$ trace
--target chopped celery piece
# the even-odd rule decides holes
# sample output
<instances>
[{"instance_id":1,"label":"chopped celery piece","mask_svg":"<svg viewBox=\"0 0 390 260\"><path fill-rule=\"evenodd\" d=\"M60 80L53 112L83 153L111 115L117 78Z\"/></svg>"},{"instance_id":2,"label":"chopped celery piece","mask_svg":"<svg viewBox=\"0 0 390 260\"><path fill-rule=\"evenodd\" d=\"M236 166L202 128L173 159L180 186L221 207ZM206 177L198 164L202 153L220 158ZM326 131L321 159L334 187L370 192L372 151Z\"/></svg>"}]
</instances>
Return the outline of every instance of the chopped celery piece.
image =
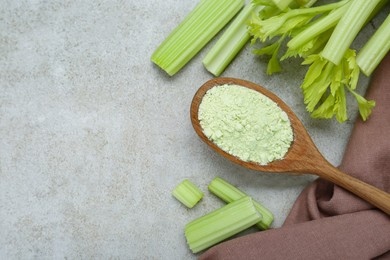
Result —
<instances>
[{"instance_id":1,"label":"chopped celery piece","mask_svg":"<svg viewBox=\"0 0 390 260\"><path fill-rule=\"evenodd\" d=\"M230 203L248 195L226 181L219 177L217 177L209 184L208 188L211 192L224 201ZM262 230L268 229L272 222L274 218L272 213L267 209L259 203L255 201L252 201L257 211L262 215L262 219L255 225Z\"/></svg>"},{"instance_id":2,"label":"chopped celery piece","mask_svg":"<svg viewBox=\"0 0 390 260\"><path fill-rule=\"evenodd\" d=\"M211 73L216 76L220 75L243 47L250 39L250 34L248 33L247 24L254 11L256 13L265 7L263 6L255 5L252 3L250 3L243 8L243 9L228 28L217 42L211 49L206 56L203 61L205 68Z\"/></svg>"},{"instance_id":3,"label":"chopped celery piece","mask_svg":"<svg viewBox=\"0 0 390 260\"><path fill-rule=\"evenodd\" d=\"M204 47L233 17L243 6L245 1L243 0L201 0L198 4L169 36L161 44L152 55L151 60L172 76L177 72Z\"/></svg>"},{"instance_id":4,"label":"chopped celery piece","mask_svg":"<svg viewBox=\"0 0 390 260\"><path fill-rule=\"evenodd\" d=\"M341 18L339 22L336 26L331 36L322 53L322 57L328 60L337 65L340 63L343 58L345 53L348 49L355 38L375 8L382 0L352 0L351 4L346 12Z\"/></svg>"},{"instance_id":5,"label":"chopped celery piece","mask_svg":"<svg viewBox=\"0 0 390 260\"><path fill-rule=\"evenodd\" d=\"M390 49L390 15L388 15L384 22L381 25L375 32L368 41L363 47L360 51L357 56L356 61L361 70L366 76L370 76L371 74Z\"/></svg>"},{"instance_id":6,"label":"chopped celery piece","mask_svg":"<svg viewBox=\"0 0 390 260\"><path fill-rule=\"evenodd\" d=\"M183 180L180 184L176 186L172 193L172 195L186 206L190 208L194 207L198 201L202 198L204 194L191 182L187 179Z\"/></svg>"},{"instance_id":7,"label":"chopped celery piece","mask_svg":"<svg viewBox=\"0 0 390 260\"><path fill-rule=\"evenodd\" d=\"M197 253L218 243L250 227L256 223L261 219L261 215L256 210L250 197L244 197L226 205L187 224L185 228L185 236L188 244L193 253Z\"/></svg>"}]
</instances>

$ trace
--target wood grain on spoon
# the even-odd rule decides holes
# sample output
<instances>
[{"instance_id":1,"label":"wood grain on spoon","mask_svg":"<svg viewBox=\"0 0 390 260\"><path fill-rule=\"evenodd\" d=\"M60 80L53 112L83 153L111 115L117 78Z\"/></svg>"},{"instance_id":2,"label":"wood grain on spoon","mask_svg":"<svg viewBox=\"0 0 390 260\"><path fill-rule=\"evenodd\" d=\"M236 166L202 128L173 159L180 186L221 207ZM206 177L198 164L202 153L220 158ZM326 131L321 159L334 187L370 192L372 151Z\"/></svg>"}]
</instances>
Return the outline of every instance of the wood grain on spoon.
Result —
<instances>
[{"instance_id":1,"label":"wood grain on spoon","mask_svg":"<svg viewBox=\"0 0 390 260\"><path fill-rule=\"evenodd\" d=\"M374 205L390 215L390 194L344 173L329 163L322 155L317 148L303 125L299 119L285 103L273 93L251 82L234 78L215 78L202 85L196 93L192 101L190 112L192 125L200 138L214 150L229 160L242 166L251 169L266 172L298 174L306 173L313 174L330 181L342 187ZM283 159L274 161L266 165L261 165L255 162L246 162L224 151L211 141L207 137L203 132L198 117L199 106L203 97L210 88L225 84L234 84L249 88L259 92L268 97L275 102L287 113L293 129L294 139L287 153Z\"/></svg>"}]
</instances>

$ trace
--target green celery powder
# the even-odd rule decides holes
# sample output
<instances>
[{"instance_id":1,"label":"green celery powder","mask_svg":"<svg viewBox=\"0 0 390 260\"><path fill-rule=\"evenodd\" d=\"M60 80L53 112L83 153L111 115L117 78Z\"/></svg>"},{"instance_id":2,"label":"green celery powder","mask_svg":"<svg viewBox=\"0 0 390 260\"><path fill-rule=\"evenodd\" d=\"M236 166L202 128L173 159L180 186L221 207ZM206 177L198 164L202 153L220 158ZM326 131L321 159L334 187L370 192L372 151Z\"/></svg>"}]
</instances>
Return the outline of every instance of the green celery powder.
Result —
<instances>
[{"instance_id":1,"label":"green celery powder","mask_svg":"<svg viewBox=\"0 0 390 260\"><path fill-rule=\"evenodd\" d=\"M224 151L244 161L250 161L265 165L275 160L283 159L289 148L293 140L293 131L288 116L274 101L262 94L254 90L242 86L226 84L211 88L205 94L199 107L198 116L203 131L206 136Z\"/></svg>"}]
</instances>

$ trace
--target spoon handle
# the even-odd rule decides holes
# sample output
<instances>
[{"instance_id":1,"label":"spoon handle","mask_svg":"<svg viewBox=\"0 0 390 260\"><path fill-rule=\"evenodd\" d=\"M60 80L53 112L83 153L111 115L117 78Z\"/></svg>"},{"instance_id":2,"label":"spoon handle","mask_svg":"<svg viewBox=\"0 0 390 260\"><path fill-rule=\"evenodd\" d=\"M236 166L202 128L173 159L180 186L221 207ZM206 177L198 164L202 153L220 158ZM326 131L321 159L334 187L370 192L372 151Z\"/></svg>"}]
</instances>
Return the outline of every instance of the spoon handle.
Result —
<instances>
[{"instance_id":1,"label":"spoon handle","mask_svg":"<svg viewBox=\"0 0 390 260\"><path fill-rule=\"evenodd\" d=\"M368 202L380 209L388 215L390 215L390 194L371 185L357 179L341 171L329 163L327 163L325 167L317 168L317 175L333 183L338 185L351 192Z\"/></svg>"}]
</instances>

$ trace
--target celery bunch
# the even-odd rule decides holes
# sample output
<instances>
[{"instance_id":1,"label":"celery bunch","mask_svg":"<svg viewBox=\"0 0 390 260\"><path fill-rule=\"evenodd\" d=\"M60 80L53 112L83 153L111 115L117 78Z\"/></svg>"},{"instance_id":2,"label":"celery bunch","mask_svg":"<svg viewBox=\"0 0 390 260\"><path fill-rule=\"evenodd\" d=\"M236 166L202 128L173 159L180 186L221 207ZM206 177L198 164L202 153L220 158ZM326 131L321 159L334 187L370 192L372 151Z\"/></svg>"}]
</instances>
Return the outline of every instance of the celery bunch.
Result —
<instances>
[{"instance_id":1,"label":"celery bunch","mask_svg":"<svg viewBox=\"0 0 390 260\"><path fill-rule=\"evenodd\" d=\"M266 19L259 15L254 15L249 24L249 29L252 39L252 44L258 41L269 44L253 52L258 55L267 55L271 57L268 64L267 73L271 74L282 70L279 60L279 55L281 61L293 57L300 57L304 58L303 65L310 65L301 87L306 107L314 118L332 118L334 115L339 122L345 122L348 118L346 93L350 93L357 101L360 114L364 121L368 118L376 102L367 100L357 93L356 89L361 69L368 77L388 51L390 34L389 25L389 17L381 26L360 53L356 54L355 50L351 49L351 44L365 24L386 4L386 0L343 0L336 2L314 7L294 9L286 8L279 14ZM279 54L281 47L287 41L287 49L283 56Z\"/></svg>"}]
</instances>

